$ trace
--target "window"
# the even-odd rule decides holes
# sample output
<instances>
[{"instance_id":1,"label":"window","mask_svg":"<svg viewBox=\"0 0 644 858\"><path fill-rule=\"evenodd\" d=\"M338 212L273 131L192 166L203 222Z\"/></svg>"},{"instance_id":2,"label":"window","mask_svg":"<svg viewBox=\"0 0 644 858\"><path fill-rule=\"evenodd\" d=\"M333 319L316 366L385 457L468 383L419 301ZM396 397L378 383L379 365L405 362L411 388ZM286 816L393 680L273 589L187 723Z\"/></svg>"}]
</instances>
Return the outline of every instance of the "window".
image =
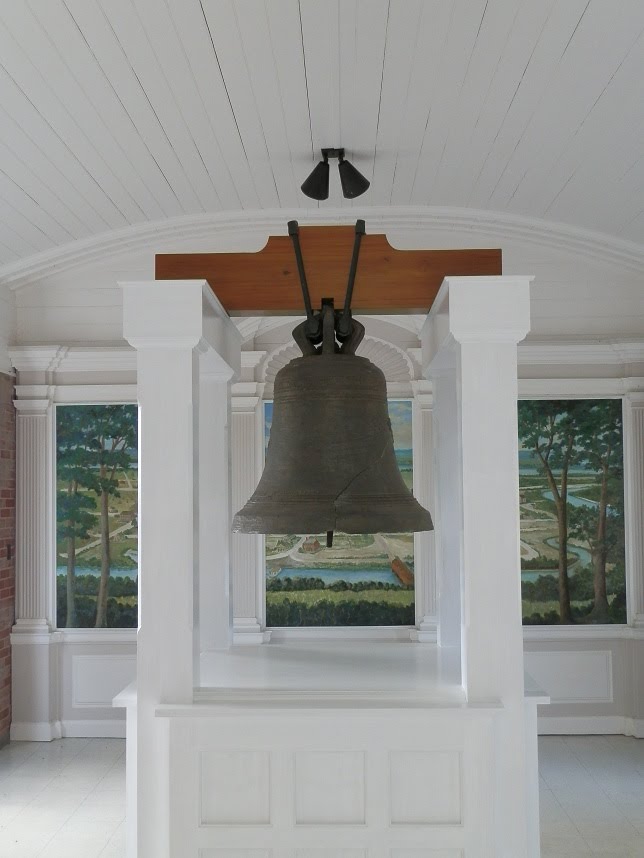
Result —
<instances>
[{"instance_id":1,"label":"window","mask_svg":"<svg viewBox=\"0 0 644 858\"><path fill-rule=\"evenodd\" d=\"M266 592L266 622L268 627L311 626L382 626L413 625L415 621L414 590L414 549L413 534L346 534L336 533L332 549L326 549L326 535L312 534L267 536L265 544ZM413 476L412 431L412 402L405 400L393 400L388 403L397 460L407 486L411 489ZM264 408L264 436L266 445L270 432L273 404L267 401Z\"/></svg>"},{"instance_id":2,"label":"window","mask_svg":"<svg viewBox=\"0 0 644 858\"><path fill-rule=\"evenodd\" d=\"M540 400L519 402L519 449L521 545L521 574L524 624L587 623L626 623L626 605L622 404L619 400Z\"/></svg>"},{"instance_id":3,"label":"window","mask_svg":"<svg viewBox=\"0 0 644 858\"><path fill-rule=\"evenodd\" d=\"M101 628L105 627L128 628L137 626L137 592L138 560L137 524L138 499L137 458L137 405L62 405L56 407L56 551L57 627Z\"/></svg>"}]
</instances>

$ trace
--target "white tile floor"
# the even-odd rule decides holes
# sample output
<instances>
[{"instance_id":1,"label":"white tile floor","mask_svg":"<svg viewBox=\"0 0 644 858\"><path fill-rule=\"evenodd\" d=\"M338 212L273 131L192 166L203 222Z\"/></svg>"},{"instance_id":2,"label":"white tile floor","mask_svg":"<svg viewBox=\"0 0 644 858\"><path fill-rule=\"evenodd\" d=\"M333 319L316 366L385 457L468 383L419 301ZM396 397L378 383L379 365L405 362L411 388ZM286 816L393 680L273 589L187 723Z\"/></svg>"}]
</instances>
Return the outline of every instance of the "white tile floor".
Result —
<instances>
[{"instance_id":1,"label":"white tile floor","mask_svg":"<svg viewBox=\"0 0 644 858\"><path fill-rule=\"evenodd\" d=\"M124 834L124 805L125 744L123 740L107 739L65 739L47 743L13 743L0 750L0 857L7 858L121 858L125 854Z\"/></svg>"},{"instance_id":2,"label":"white tile floor","mask_svg":"<svg viewBox=\"0 0 644 858\"><path fill-rule=\"evenodd\" d=\"M621 736L591 737L542 737L539 742L540 756L540 806L542 841L542 858L580 858L584 856L606 856L612 858L644 858L644 741Z\"/></svg>"},{"instance_id":3,"label":"white tile floor","mask_svg":"<svg viewBox=\"0 0 644 858\"><path fill-rule=\"evenodd\" d=\"M0 751L0 858L124 858L124 741L101 739L67 739L49 743L13 743ZM540 739L542 858L575 858L599 856L614 858L644 858L644 741L617 736L613 737L544 737Z\"/></svg>"}]
</instances>

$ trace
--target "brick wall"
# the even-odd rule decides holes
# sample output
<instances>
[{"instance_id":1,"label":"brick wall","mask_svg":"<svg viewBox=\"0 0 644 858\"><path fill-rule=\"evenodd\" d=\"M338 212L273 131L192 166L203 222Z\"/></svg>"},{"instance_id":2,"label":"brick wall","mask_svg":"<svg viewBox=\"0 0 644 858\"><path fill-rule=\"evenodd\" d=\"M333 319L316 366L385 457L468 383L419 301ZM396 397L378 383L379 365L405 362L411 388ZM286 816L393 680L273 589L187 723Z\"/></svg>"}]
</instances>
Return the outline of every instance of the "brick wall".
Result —
<instances>
[{"instance_id":1,"label":"brick wall","mask_svg":"<svg viewBox=\"0 0 644 858\"><path fill-rule=\"evenodd\" d=\"M9 376L0 373L0 746L8 741L11 718L11 654L9 637L14 620L15 586L15 505L16 487L15 464L16 460L15 449L16 440L15 421L15 410L13 404L13 379Z\"/></svg>"}]
</instances>

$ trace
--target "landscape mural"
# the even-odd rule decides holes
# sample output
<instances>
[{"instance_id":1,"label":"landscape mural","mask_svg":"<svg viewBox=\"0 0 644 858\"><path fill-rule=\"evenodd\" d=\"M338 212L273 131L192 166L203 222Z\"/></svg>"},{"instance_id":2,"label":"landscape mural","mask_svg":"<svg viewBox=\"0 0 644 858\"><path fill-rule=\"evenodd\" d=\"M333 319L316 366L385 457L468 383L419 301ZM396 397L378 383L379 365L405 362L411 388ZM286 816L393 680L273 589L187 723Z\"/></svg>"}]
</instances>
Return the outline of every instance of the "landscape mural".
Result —
<instances>
[{"instance_id":1,"label":"landscape mural","mask_svg":"<svg viewBox=\"0 0 644 858\"><path fill-rule=\"evenodd\" d=\"M59 628L118 627L137 627L137 584L138 554L137 531L138 466L137 455L137 405L68 405L56 407L56 526L57 623Z\"/></svg>"},{"instance_id":2,"label":"landscape mural","mask_svg":"<svg viewBox=\"0 0 644 858\"><path fill-rule=\"evenodd\" d=\"M268 627L309 626L330 626L413 625L415 621L414 596L414 565L413 534L349 534L335 533L333 548L326 548L326 534L266 536L266 622ZM397 461L406 484L411 490L413 477L412 436L412 403L406 400L391 400L389 410ZM264 410L265 440L267 444L271 428L273 403L267 402Z\"/></svg>"},{"instance_id":3,"label":"landscape mural","mask_svg":"<svg viewBox=\"0 0 644 858\"><path fill-rule=\"evenodd\" d=\"M622 410L621 400L544 400L520 401L518 410L519 446L522 604L524 624L626 623L626 611L623 451Z\"/></svg>"}]
</instances>

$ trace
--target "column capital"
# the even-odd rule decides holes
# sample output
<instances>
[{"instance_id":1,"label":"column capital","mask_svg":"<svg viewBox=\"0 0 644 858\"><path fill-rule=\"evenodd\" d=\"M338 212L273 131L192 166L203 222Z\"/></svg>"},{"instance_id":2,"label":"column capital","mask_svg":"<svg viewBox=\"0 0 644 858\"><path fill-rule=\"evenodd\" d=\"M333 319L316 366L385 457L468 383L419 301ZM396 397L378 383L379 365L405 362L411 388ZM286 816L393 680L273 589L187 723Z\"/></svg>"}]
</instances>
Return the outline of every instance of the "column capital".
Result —
<instances>
[{"instance_id":1,"label":"column capital","mask_svg":"<svg viewBox=\"0 0 644 858\"><path fill-rule=\"evenodd\" d=\"M14 405L19 417L36 416L46 415L49 411L54 399L55 386L49 385L44 385L32 386L20 385L15 387L16 395Z\"/></svg>"},{"instance_id":2,"label":"column capital","mask_svg":"<svg viewBox=\"0 0 644 858\"><path fill-rule=\"evenodd\" d=\"M510 276L470 277L446 277L434 302L420 333L422 345L423 367L426 372L438 355L447 348L451 350L456 343L519 343L527 334L530 327L530 283L534 280L532 276L514 275Z\"/></svg>"},{"instance_id":3,"label":"column capital","mask_svg":"<svg viewBox=\"0 0 644 858\"><path fill-rule=\"evenodd\" d=\"M241 369L240 349L242 340L241 335L205 280L171 280L165 281L133 281L120 283L123 293L123 330L125 339L139 351L148 350L162 350L166 351L198 349L202 353L213 352L209 372L215 372L218 363L220 373L239 376Z\"/></svg>"},{"instance_id":4,"label":"column capital","mask_svg":"<svg viewBox=\"0 0 644 858\"><path fill-rule=\"evenodd\" d=\"M430 381L424 380L412 381L411 386L414 401L421 410L431 410L434 404L433 389Z\"/></svg>"}]
</instances>

